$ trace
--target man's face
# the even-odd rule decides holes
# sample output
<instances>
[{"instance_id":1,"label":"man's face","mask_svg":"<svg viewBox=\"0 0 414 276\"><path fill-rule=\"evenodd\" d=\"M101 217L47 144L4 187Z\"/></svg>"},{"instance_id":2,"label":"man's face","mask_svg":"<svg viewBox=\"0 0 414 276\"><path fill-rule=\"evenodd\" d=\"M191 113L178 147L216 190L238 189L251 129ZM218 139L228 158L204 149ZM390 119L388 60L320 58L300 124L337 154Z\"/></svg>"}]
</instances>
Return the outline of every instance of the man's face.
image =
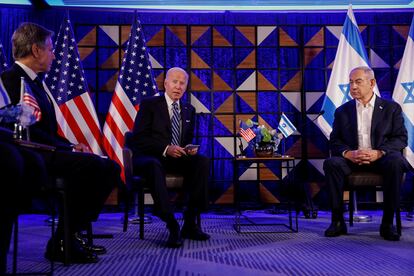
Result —
<instances>
[{"instance_id":1,"label":"man's face","mask_svg":"<svg viewBox=\"0 0 414 276\"><path fill-rule=\"evenodd\" d=\"M55 58L55 56L53 52L53 47L52 40L50 37L46 39L46 42L44 46L38 46L37 49L37 58L38 72L47 72L50 70L51 66L52 63Z\"/></svg>"},{"instance_id":2,"label":"man's face","mask_svg":"<svg viewBox=\"0 0 414 276\"><path fill-rule=\"evenodd\" d=\"M375 85L375 80L373 79L370 80L363 70L355 70L350 74L350 78L349 82L350 86L350 90L351 96L355 99L365 103L369 102L373 94L373 90Z\"/></svg>"},{"instance_id":3,"label":"man's face","mask_svg":"<svg viewBox=\"0 0 414 276\"><path fill-rule=\"evenodd\" d=\"M182 97L186 90L188 81L186 75L182 72L178 70L175 70L170 72L164 82L165 92L173 101L177 101L178 100Z\"/></svg>"}]
</instances>

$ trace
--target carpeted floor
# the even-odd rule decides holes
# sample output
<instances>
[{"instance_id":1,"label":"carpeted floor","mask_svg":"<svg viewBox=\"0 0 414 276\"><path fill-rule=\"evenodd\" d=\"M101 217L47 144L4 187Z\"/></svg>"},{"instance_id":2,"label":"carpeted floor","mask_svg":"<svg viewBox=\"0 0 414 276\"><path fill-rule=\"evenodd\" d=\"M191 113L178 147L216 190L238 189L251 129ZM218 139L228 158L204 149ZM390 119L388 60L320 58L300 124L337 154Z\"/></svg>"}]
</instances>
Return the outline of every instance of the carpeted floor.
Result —
<instances>
[{"instance_id":1,"label":"carpeted floor","mask_svg":"<svg viewBox=\"0 0 414 276\"><path fill-rule=\"evenodd\" d=\"M329 223L330 213L319 212L318 219L299 218L299 233L271 233L237 234L233 228L234 217L230 215L222 215L210 213L202 216L203 229L213 237L207 242L186 241L181 249L167 249L162 246L167 236L163 223L155 218L153 223L145 226L146 240L139 240L138 225L131 224L127 232L122 233L121 213L102 214L98 222L94 224L94 233L114 233L114 239L95 240L96 244L107 246L108 253L102 256L97 264L63 266L58 262L55 267L55 275L203 275L351 275L414 275L414 221L407 221L403 212L403 234L400 242L391 242L380 239L378 231L381 212L372 212L373 221L369 223L356 223L354 227L349 229L349 235L336 238L325 238L322 233ZM46 217L41 215L25 215L20 217L18 272L49 270L49 264L43 257L44 249L50 234L50 229L44 222ZM246 213L250 216L259 219L266 217L271 220L283 222L287 220L281 215L271 215L258 211ZM9 272L12 265L9 261Z\"/></svg>"}]
</instances>

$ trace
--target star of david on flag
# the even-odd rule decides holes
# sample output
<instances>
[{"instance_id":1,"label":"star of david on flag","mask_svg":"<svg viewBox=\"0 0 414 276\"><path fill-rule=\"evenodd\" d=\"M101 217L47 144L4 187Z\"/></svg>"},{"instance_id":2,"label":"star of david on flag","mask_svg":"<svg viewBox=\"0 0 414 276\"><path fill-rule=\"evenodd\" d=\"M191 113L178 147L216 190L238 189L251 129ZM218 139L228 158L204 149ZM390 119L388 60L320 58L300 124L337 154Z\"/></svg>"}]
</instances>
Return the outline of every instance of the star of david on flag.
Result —
<instances>
[{"instance_id":1,"label":"star of david on flag","mask_svg":"<svg viewBox=\"0 0 414 276\"><path fill-rule=\"evenodd\" d=\"M104 135L103 140L103 144L108 156L119 164L123 170L123 163L122 150L124 143L124 138L125 132L130 131L133 127L135 118L142 98L154 96L157 92L156 83L154 79L144 36L140 23L136 15L133 23L120 70L118 79L106 119L103 131Z\"/></svg>"},{"instance_id":2,"label":"star of david on flag","mask_svg":"<svg viewBox=\"0 0 414 276\"><path fill-rule=\"evenodd\" d=\"M279 122L278 129L283 135L286 138L292 134L296 131L296 128L286 115L283 113L282 112L281 118Z\"/></svg>"},{"instance_id":3,"label":"star of david on flag","mask_svg":"<svg viewBox=\"0 0 414 276\"><path fill-rule=\"evenodd\" d=\"M54 53L56 57L52 64L50 71L44 78L50 93L53 97L56 116L58 123L58 130L60 135L68 139L71 143L76 144L82 143L88 146L96 154L102 155L101 142L102 135L99 123L93 103L88 91L88 86L82 66L72 28L69 20L67 17L61 25L55 44L55 48Z\"/></svg>"},{"instance_id":4,"label":"star of david on flag","mask_svg":"<svg viewBox=\"0 0 414 276\"><path fill-rule=\"evenodd\" d=\"M347 14L339 40L338 48L336 54L332 72L328 84L323 104L321 110L324 110L324 114L317 119L317 123L324 135L328 138L331 132L336 108L352 99L349 94L349 73L353 68L361 66L369 66L369 61L352 9L352 5L350 5ZM378 97L379 95L378 88L375 85L374 91Z\"/></svg>"},{"instance_id":5,"label":"star of david on flag","mask_svg":"<svg viewBox=\"0 0 414 276\"><path fill-rule=\"evenodd\" d=\"M393 100L401 105L403 113L405 125L408 135L408 145L405 151L405 157L412 167L414 167L414 97L413 93L414 87L414 67L413 63L414 59L414 17L413 17L406 44L398 75L393 93Z\"/></svg>"}]
</instances>

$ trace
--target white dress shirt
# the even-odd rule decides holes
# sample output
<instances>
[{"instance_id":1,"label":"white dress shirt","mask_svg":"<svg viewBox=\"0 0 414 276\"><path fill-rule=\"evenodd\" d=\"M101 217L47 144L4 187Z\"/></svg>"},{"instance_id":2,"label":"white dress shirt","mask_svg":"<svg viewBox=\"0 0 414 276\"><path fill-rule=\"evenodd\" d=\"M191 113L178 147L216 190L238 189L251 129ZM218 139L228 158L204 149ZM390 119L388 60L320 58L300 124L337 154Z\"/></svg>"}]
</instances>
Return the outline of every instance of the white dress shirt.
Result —
<instances>
[{"instance_id":1,"label":"white dress shirt","mask_svg":"<svg viewBox=\"0 0 414 276\"><path fill-rule=\"evenodd\" d=\"M365 105L360 102L361 101L356 100L357 121L358 143L358 149L372 149L371 140L371 129L372 119L375 103L376 97L375 92L370 101Z\"/></svg>"}]
</instances>

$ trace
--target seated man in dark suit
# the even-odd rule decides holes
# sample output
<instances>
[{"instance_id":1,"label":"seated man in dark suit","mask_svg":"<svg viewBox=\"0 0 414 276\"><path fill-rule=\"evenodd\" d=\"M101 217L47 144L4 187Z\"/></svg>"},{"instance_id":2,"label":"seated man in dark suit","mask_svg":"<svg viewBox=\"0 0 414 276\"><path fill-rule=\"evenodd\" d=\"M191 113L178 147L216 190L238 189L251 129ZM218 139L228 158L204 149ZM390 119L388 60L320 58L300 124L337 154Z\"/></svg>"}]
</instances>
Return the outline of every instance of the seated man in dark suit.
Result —
<instances>
[{"instance_id":1,"label":"seated man in dark suit","mask_svg":"<svg viewBox=\"0 0 414 276\"><path fill-rule=\"evenodd\" d=\"M89 148L82 144L74 145L58 134L57 127L58 127L53 104L53 100L47 93L45 89L46 84L39 79L39 75L48 71L54 58L52 39L53 32L33 23L22 23L12 36L13 56L16 62L10 69L2 73L1 78L12 104L17 104L20 100L20 79L23 77L33 93L41 112L40 120L30 126L30 135L33 142L46 144L57 148L56 152L40 152L50 174L56 177L64 178L67 183L67 191L70 197L69 203L70 215L70 221L72 240L70 251L72 262L83 263L98 261L95 253L105 253L105 247L89 246L76 238L76 233L86 229L90 222L96 220L109 194L115 186L120 183L120 167L114 162L90 153ZM46 258L51 258L62 262L65 248L59 246L55 247L55 253L51 249L51 242L48 243ZM63 230L59 222L56 238L60 244L63 234Z\"/></svg>"},{"instance_id":2,"label":"seated man in dark suit","mask_svg":"<svg viewBox=\"0 0 414 276\"><path fill-rule=\"evenodd\" d=\"M0 127L0 167L1 183L0 187L1 191L0 196L0 216L1 220L0 227L0 275L6 274L6 266L7 254L11 237L13 223L22 205L27 205L32 195L40 191L41 187L49 182L49 179L44 162L40 155L28 149L20 148L12 143L12 133Z\"/></svg>"},{"instance_id":3,"label":"seated man in dark suit","mask_svg":"<svg viewBox=\"0 0 414 276\"><path fill-rule=\"evenodd\" d=\"M151 190L155 206L155 213L165 222L170 233L167 243L167 247L181 247L183 238L198 240L209 240L209 235L203 232L196 223L196 216L207 208L208 202L207 194L209 171L209 159L197 153L197 149L186 149L185 146L192 143L194 129L195 109L190 105L180 100L186 91L188 80L188 75L183 69L176 67L168 71L164 82L165 90L164 96L153 97L142 101L135 122L131 147L134 153L133 163L135 173L146 179ZM187 209L184 213L184 223L181 233L168 197L165 176L166 172L178 172L184 175L184 186L189 196Z\"/></svg>"},{"instance_id":4,"label":"seated man in dark suit","mask_svg":"<svg viewBox=\"0 0 414 276\"><path fill-rule=\"evenodd\" d=\"M333 127L330 137L330 145L332 156L324 162L324 168L327 186L330 192L332 207L332 223L325 232L325 236L333 237L348 233L343 216L343 194L345 179L354 170L368 170L377 172L382 174L384 179L384 190L383 215L379 234L386 240L399 241L399 236L393 224L394 214L399 205L400 188L404 171L410 166L400 152L407 146L407 134L401 108L397 103L385 100L375 95L374 88L376 83L373 70L368 67L357 67L352 70L349 77L350 93L353 99L339 107L335 112Z\"/></svg>"}]
</instances>

